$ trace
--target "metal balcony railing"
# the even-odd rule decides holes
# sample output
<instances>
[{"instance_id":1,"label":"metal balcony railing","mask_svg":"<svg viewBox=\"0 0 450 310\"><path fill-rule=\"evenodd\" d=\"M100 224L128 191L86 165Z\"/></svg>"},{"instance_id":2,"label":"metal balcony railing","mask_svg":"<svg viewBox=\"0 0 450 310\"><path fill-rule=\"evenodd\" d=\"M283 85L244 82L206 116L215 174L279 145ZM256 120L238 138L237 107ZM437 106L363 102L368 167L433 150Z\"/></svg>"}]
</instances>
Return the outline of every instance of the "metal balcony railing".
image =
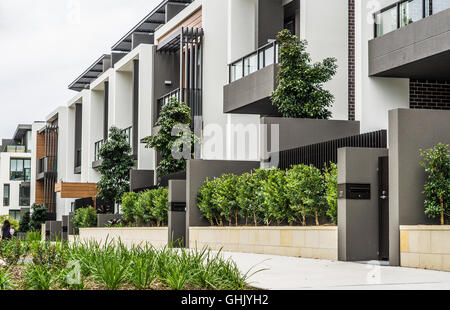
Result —
<instances>
[{"instance_id":1,"label":"metal balcony railing","mask_svg":"<svg viewBox=\"0 0 450 310\"><path fill-rule=\"evenodd\" d=\"M195 88L187 89L183 88L183 89L178 88L163 96L157 100L157 111L156 116L158 120L162 108L168 103L171 98L175 98L180 101L185 102L191 109L191 118L193 119L197 116L202 116L202 90Z\"/></svg>"},{"instance_id":2,"label":"metal balcony railing","mask_svg":"<svg viewBox=\"0 0 450 310\"><path fill-rule=\"evenodd\" d=\"M123 128L122 133L124 133L125 134L127 138L127 142L128 142L132 150L133 147L132 126L129 127L124 129Z\"/></svg>"},{"instance_id":3,"label":"metal balcony railing","mask_svg":"<svg viewBox=\"0 0 450 310\"><path fill-rule=\"evenodd\" d=\"M261 47L257 50L235 61L228 65L229 69L229 83L231 83L275 63L278 63L279 59L279 48L280 44L275 40Z\"/></svg>"},{"instance_id":4,"label":"metal balcony railing","mask_svg":"<svg viewBox=\"0 0 450 310\"><path fill-rule=\"evenodd\" d=\"M374 18L375 22L374 27L374 36L378 37L400 28L404 27L414 22L418 21L431 15L436 14L446 9L450 8L450 0L401 0L382 9L374 14Z\"/></svg>"},{"instance_id":5,"label":"metal balcony railing","mask_svg":"<svg viewBox=\"0 0 450 310\"><path fill-rule=\"evenodd\" d=\"M100 150L103 145L106 142L103 139L96 142L95 141L94 148L94 161L96 161L100 160Z\"/></svg>"},{"instance_id":6,"label":"metal balcony railing","mask_svg":"<svg viewBox=\"0 0 450 310\"><path fill-rule=\"evenodd\" d=\"M75 155L75 167L78 168L76 167L81 167L82 161L82 157L81 148L79 149L77 149Z\"/></svg>"}]
</instances>

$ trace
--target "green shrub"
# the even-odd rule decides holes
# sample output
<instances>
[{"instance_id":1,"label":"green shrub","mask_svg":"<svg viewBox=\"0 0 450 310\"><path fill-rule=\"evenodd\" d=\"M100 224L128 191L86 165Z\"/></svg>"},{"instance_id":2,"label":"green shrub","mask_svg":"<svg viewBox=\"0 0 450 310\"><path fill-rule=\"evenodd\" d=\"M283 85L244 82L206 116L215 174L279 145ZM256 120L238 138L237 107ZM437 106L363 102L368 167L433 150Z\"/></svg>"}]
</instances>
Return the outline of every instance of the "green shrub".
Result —
<instances>
[{"instance_id":1,"label":"green shrub","mask_svg":"<svg viewBox=\"0 0 450 310\"><path fill-rule=\"evenodd\" d=\"M334 224L337 224L337 215L338 193L338 188L337 165L334 163L330 163L329 167L325 167L323 174L326 190L326 197L328 204L328 208L326 212L327 216L331 219Z\"/></svg>"},{"instance_id":2,"label":"green shrub","mask_svg":"<svg viewBox=\"0 0 450 310\"><path fill-rule=\"evenodd\" d=\"M28 242L34 242L41 241L42 237L41 232L39 231L29 231L31 232L27 232L25 240Z\"/></svg>"},{"instance_id":3,"label":"green shrub","mask_svg":"<svg viewBox=\"0 0 450 310\"><path fill-rule=\"evenodd\" d=\"M198 192L197 199L197 205L201 212L204 217L210 222L211 226L215 224L219 225L221 222L220 210L214 202L213 197L215 191L216 185L216 181L207 179L200 188Z\"/></svg>"},{"instance_id":4,"label":"green shrub","mask_svg":"<svg viewBox=\"0 0 450 310\"><path fill-rule=\"evenodd\" d=\"M32 210L30 220L30 229L36 231L40 231L41 229L41 225L44 224L47 219L48 215L48 209L44 206L37 204L33 204L32 206Z\"/></svg>"},{"instance_id":5,"label":"green shrub","mask_svg":"<svg viewBox=\"0 0 450 310\"><path fill-rule=\"evenodd\" d=\"M232 225L232 221L234 218L236 226L238 225L238 216L239 210L238 205L236 199L237 198L236 185L238 177L232 174L225 174L220 178L216 178L216 189L213 195L213 199L221 211L220 215L224 217L228 221L230 226Z\"/></svg>"},{"instance_id":6,"label":"green shrub","mask_svg":"<svg viewBox=\"0 0 450 310\"><path fill-rule=\"evenodd\" d=\"M130 223L136 223L136 203L138 198L138 194L133 192L128 192L124 194L122 198L121 211L124 220Z\"/></svg>"},{"instance_id":7,"label":"green shrub","mask_svg":"<svg viewBox=\"0 0 450 310\"><path fill-rule=\"evenodd\" d=\"M84 228L95 227L97 226L97 216L96 212L93 207L89 207L85 208L81 208L76 210L73 218L74 229Z\"/></svg>"},{"instance_id":8,"label":"green shrub","mask_svg":"<svg viewBox=\"0 0 450 310\"><path fill-rule=\"evenodd\" d=\"M168 215L168 190L164 188L156 188L158 189L149 190L139 193L126 193L123 197L122 213L126 222L140 224L146 224L155 225L159 227L167 223Z\"/></svg>"},{"instance_id":9,"label":"green shrub","mask_svg":"<svg viewBox=\"0 0 450 310\"><path fill-rule=\"evenodd\" d=\"M420 164L424 167L427 174L427 181L424 187L425 201L425 214L430 218L440 218L441 225L445 225L445 219L450 218L450 155L449 146L440 143L432 148L420 152L424 160Z\"/></svg>"},{"instance_id":10,"label":"green shrub","mask_svg":"<svg viewBox=\"0 0 450 310\"><path fill-rule=\"evenodd\" d=\"M3 225L5 220L8 220L10 223L11 228L12 228L16 231L20 230L19 229L19 222L17 220L11 219L12 218L8 215L0 215L0 228Z\"/></svg>"},{"instance_id":11,"label":"green shrub","mask_svg":"<svg viewBox=\"0 0 450 310\"><path fill-rule=\"evenodd\" d=\"M0 268L0 290L8 290L13 288L12 276L8 269L4 268Z\"/></svg>"},{"instance_id":12,"label":"green shrub","mask_svg":"<svg viewBox=\"0 0 450 310\"><path fill-rule=\"evenodd\" d=\"M33 265L29 265L25 272L25 286L27 289L42 290L50 290L52 286L56 284L59 279L59 274L56 273L42 265L37 265L31 264Z\"/></svg>"},{"instance_id":13,"label":"green shrub","mask_svg":"<svg viewBox=\"0 0 450 310\"><path fill-rule=\"evenodd\" d=\"M289 207L288 198L286 188L287 185L286 172L278 169L270 169L266 179L262 181L261 194L264 197L262 205L264 209L264 222L266 225L270 225L275 222L279 226L284 220L292 223L293 219L292 213Z\"/></svg>"},{"instance_id":14,"label":"green shrub","mask_svg":"<svg viewBox=\"0 0 450 310\"><path fill-rule=\"evenodd\" d=\"M19 223L19 232L27 233L30 229L30 222L31 218L30 215L30 211L26 211L21 219Z\"/></svg>"}]
</instances>

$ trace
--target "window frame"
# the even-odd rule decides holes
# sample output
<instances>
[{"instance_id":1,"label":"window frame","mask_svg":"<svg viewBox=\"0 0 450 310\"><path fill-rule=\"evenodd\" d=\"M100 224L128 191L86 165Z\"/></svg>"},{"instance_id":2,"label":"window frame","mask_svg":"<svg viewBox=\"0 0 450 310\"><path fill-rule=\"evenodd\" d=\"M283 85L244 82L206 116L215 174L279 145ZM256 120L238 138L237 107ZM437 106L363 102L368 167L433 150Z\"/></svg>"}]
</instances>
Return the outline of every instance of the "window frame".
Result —
<instances>
[{"instance_id":1,"label":"window frame","mask_svg":"<svg viewBox=\"0 0 450 310\"><path fill-rule=\"evenodd\" d=\"M9 207L10 205L10 199L11 187L9 183L7 184L3 184L3 206L5 207ZM5 192L6 194L5 188L9 189L7 191L8 195L9 196L5 197ZM5 199L7 199L7 203L5 203Z\"/></svg>"}]
</instances>

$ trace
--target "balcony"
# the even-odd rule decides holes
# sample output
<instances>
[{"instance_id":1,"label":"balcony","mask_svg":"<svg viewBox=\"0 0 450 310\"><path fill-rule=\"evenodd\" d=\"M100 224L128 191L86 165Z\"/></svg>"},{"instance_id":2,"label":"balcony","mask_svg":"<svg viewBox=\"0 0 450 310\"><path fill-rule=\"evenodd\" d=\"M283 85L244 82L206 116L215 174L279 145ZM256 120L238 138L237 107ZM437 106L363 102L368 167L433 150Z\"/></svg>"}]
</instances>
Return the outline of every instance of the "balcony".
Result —
<instances>
[{"instance_id":1,"label":"balcony","mask_svg":"<svg viewBox=\"0 0 450 310\"><path fill-rule=\"evenodd\" d=\"M193 121L196 116L202 116L202 89L182 89L178 88L161 97L157 101L157 108L156 115L158 120L162 109L166 105L167 105L170 99L173 98L186 103L191 109L191 117Z\"/></svg>"},{"instance_id":2,"label":"balcony","mask_svg":"<svg viewBox=\"0 0 450 310\"><path fill-rule=\"evenodd\" d=\"M376 22L374 26L375 38L369 42L369 76L420 79L450 79L450 22L450 0L411 0L409 1L401 1L382 10L374 15Z\"/></svg>"},{"instance_id":3,"label":"balcony","mask_svg":"<svg viewBox=\"0 0 450 310\"><path fill-rule=\"evenodd\" d=\"M82 155L82 151L81 148L80 148L76 150L75 155L75 163L74 174L81 174Z\"/></svg>"},{"instance_id":4,"label":"balcony","mask_svg":"<svg viewBox=\"0 0 450 310\"><path fill-rule=\"evenodd\" d=\"M48 156L37 160L37 180L41 180L42 179L48 174L56 174L57 172L57 158L53 156Z\"/></svg>"},{"instance_id":5,"label":"balcony","mask_svg":"<svg viewBox=\"0 0 450 310\"><path fill-rule=\"evenodd\" d=\"M279 45L275 40L248 55L237 60L229 65L229 84L224 87L224 113L247 114L254 114L270 116L276 116L279 114L276 109L271 103L270 96L277 86Z\"/></svg>"},{"instance_id":6,"label":"balcony","mask_svg":"<svg viewBox=\"0 0 450 310\"><path fill-rule=\"evenodd\" d=\"M94 160L92 163L92 168L97 168L101 165L102 161L102 160L99 153L101 148L105 142L103 139L96 142L95 141L94 148Z\"/></svg>"}]
</instances>

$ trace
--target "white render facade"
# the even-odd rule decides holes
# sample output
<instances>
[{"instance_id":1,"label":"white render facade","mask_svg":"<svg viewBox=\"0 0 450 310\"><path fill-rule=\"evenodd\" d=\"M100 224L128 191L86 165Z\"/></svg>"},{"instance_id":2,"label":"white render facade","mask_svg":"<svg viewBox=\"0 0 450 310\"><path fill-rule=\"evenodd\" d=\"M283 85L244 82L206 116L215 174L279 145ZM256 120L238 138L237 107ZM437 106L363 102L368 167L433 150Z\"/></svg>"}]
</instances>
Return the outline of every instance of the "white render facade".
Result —
<instances>
[{"instance_id":1,"label":"white render facade","mask_svg":"<svg viewBox=\"0 0 450 310\"><path fill-rule=\"evenodd\" d=\"M373 14L398 2L391 0L369 1L303 0L229 0L223 1L201 0L185 1L175 4L165 0L154 13L156 17L165 7L166 19L158 28L144 36L137 25L113 47L111 55L104 55L70 86L78 92L73 98L50 114L45 121L49 124L58 119L57 182L96 184L101 177L94 167L99 164L96 154L100 142L106 139L105 130L113 126L128 131L136 160L135 170L155 171L159 157L154 150L148 149L140 141L156 131L157 102L164 94L186 86L185 60L180 60L179 49L169 51L168 46L177 45L175 34L183 27L191 29L202 29L199 51L194 57L201 58L201 64L199 83L196 87L201 90L202 113L202 141L201 160L228 160L259 161L261 157L262 132L261 119L265 114L246 109L247 102L237 102L244 108L225 113L224 88L241 82L230 80L229 65L271 42L277 32L287 25L295 25L291 30L308 42L308 51L315 62L331 56L337 59L338 70L336 76L326 86L336 98L331 110L333 120L354 120L360 122L360 132L364 133L388 128L388 111L397 108L410 108L410 77L373 76L370 72L369 42L375 38ZM55 198L55 210L58 221L72 210L75 198L62 198L58 192ZM173 54L172 64L166 68L160 62L161 54ZM168 5L179 6L178 13L168 16ZM266 10L270 10L275 3L272 20L264 15ZM171 79L161 79L167 69L173 71ZM98 72L87 82L83 82L91 72ZM32 199L36 200L35 187L32 183ZM258 71L243 77L242 81L258 73Z\"/></svg>"}]
</instances>

